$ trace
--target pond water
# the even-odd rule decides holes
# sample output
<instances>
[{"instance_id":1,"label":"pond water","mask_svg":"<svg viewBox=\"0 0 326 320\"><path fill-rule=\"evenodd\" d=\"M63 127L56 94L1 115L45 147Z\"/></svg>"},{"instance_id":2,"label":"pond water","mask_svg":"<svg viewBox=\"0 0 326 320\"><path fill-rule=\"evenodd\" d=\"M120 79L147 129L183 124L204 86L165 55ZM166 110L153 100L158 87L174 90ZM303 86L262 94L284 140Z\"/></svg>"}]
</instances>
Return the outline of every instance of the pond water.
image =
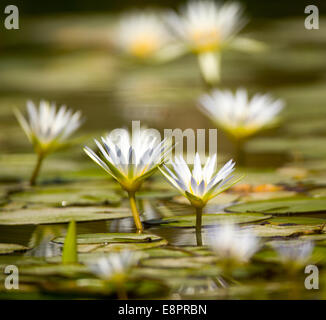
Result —
<instances>
[{"instance_id":1,"label":"pond water","mask_svg":"<svg viewBox=\"0 0 326 320\"><path fill-rule=\"evenodd\" d=\"M189 56L161 65L141 65L113 53L107 48L105 31L114 21L109 16L75 16L26 21L26 27L19 31L13 39L9 39L0 54L0 202L3 210L12 210L59 207L69 194L76 195L77 202L85 199L76 194L82 190L83 196L93 189L97 192L107 183L109 193L114 193L118 198L114 208L128 208L127 198L112 181L84 155L81 146L85 144L92 145L92 139L112 129L123 126L130 127L132 120L140 120L142 124L161 130L179 128L207 129L216 127L197 108L197 97L207 90L201 81L195 58ZM244 31L252 37L265 42L270 46L266 53L253 55L229 51L223 57L223 63L221 88L246 87L251 93L268 91L287 102L280 127L264 132L246 144L245 166L238 167L238 172L246 174L241 184L252 186L272 184L280 186L280 190L229 192L208 208L208 213L224 212L225 208L238 201L242 202L297 197L321 198L326 197L326 38L322 30L311 33L302 29L302 21L298 19L255 21ZM13 116L13 107L23 109L28 98L37 101L43 98L63 103L74 109L81 109L86 119L81 132L82 142L70 151L49 157L42 170L40 180L41 186L50 190L35 200L34 195L24 194L27 180L35 163L35 158L28 142ZM23 224L0 224L0 243L13 243L33 248L27 256L57 257L61 247L53 244L52 239L66 233L67 224ZM144 186L145 192L143 204L144 220L194 213L192 209L173 195L163 196L172 189L158 174ZM157 235L167 240L170 246L183 248L196 245L194 228L178 228L158 225L152 226L146 225L146 233ZM78 234L105 233L135 233L131 217L113 220L85 222L79 222L77 228ZM304 219L292 224L308 226L326 223L326 202L318 210L312 209L314 203L308 206L307 212L298 212L297 208L282 217L288 218L283 225L291 224L292 215ZM219 163L225 162L234 155L234 147L223 131L218 130ZM244 297L255 298L262 297L261 287L267 286L269 270L263 270L260 278L255 275L250 285L256 284L256 291L246 291ZM269 297L288 298L288 292L282 288L275 290L271 288ZM204 244L213 227L203 229ZM95 199L90 205L107 205L102 199ZM283 237L276 233L269 240ZM61 198L54 201L56 193L60 193ZM238 291L231 298L243 296ZM17 251L13 256L26 255ZM150 196L155 191L160 197ZM326 266L325 258L320 265ZM35 33L35 29L44 31ZM300 297L306 297L301 291ZM276 276L276 283L281 283Z\"/></svg>"}]
</instances>

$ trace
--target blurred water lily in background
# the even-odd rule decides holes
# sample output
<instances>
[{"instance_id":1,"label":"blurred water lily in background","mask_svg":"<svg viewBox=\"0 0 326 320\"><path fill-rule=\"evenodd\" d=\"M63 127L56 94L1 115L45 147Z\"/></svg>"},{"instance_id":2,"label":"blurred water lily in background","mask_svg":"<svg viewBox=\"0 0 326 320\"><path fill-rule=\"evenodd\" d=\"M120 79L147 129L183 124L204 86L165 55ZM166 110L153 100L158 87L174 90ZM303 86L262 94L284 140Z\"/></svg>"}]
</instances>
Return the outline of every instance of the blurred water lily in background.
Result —
<instances>
[{"instance_id":1,"label":"blurred water lily in background","mask_svg":"<svg viewBox=\"0 0 326 320\"><path fill-rule=\"evenodd\" d=\"M209 94L205 94L199 98L199 107L216 125L227 133L235 143L237 150L237 159L240 164L243 162L243 145L247 139L261 130L272 126L276 124L277 117L286 104L280 99L275 99L269 94L263 94L257 93L249 100L247 91L243 89L239 89L234 93L229 90L219 90L215 89Z\"/></svg>"},{"instance_id":2,"label":"blurred water lily in background","mask_svg":"<svg viewBox=\"0 0 326 320\"><path fill-rule=\"evenodd\" d=\"M135 266L138 262L139 256L136 252L130 251L122 251L120 252L112 253L107 257L103 257L99 259L94 263L90 263L89 266L90 270L96 275L103 279L109 280L115 277L125 277L128 273L131 267Z\"/></svg>"},{"instance_id":3,"label":"blurred water lily in background","mask_svg":"<svg viewBox=\"0 0 326 320\"><path fill-rule=\"evenodd\" d=\"M125 251L111 253L106 257L100 257L97 261L88 263L88 266L91 271L92 272L101 279L111 281L115 284L119 298L122 299L127 299L126 293L124 287L124 283L126 280L131 268L135 266L139 262L140 255L136 252L124 250Z\"/></svg>"},{"instance_id":4,"label":"blurred water lily in background","mask_svg":"<svg viewBox=\"0 0 326 320\"><path fill-rule=\"evenodd\" d=\"M181 46L176 43L163 22L160 13L155 11L137 11L126 14L121 18L116 29L115 36L115 43L118 49L122 51L125 54L143 61L160 61L169 60L182 53Z\"/></svg>"},{"instance_id":5,"label":"blurred water lily in background","mask_svg":"<svg viewBox=\"0 0 326 320\"><path fill-rule=\"evenodd\" d=\"M239 43L242 50L249 49L247 50L261 49L262 45L249 39L244 39L236 40L235 36L245 25L247 21L243 14L243 6L237 2L219 3L209 0L191 0L180 10L180 14L171 11L167 16L166 20L176 36L182 41L189 50L197 55L200 68L203 77L208 84L212 84L217 83L220 79L220 67L221 51L229 47L237 48Z\"/></svg>"},{"instance_id":6,"label":"blurred water lily in background","mask_svg":"<svg viewBox=\"0 0 326 320\"><path fill-rule=\"evenodd\" d=\"M197 219L196 220L196 231L198 245L201 245L201 237L202 211L208 201L226 190L236 183L239 180L235 180L229 183L233 177L231 174L234 170L235 163L231 160L224 165L219 171L216 171L217 160L216 159L216 154L209 158L207 160L204 166L202 166L199 154L197 152L194 159L194 164L192 173L182 156L176 157L175 162L170 162L173 168L172 172L165 164L163 169L159 168L162 173L172 185L178 190L189 200L191 204L196 210Z\"/></svg>"},{"instance_id":7,"label":"blurred water lily in background","mask_svg":"<svg viewBox=\"0 0 326 320\"><path fill-rule=\"evenodd\" d=\"M273 246L278 253L281 259L281 261L285 266L287 271L290 273L299 269L308 264L312 254L314 247L314 243L311 241L305 241L295 240L293 241L288 241L274 244Z\"/></svg>"},{"instance_id":8,"label":"blurred water lily in background","mask_svg":"<svg viewBox=\"0 0 326 320\"><path fill-rule=\"evenodd\" d=\"M57 109L56 104L41 100L38 109L32 101L27 101L27 111L28 115L27 120L17 108L15 112L16 117L27 136L29 140L33 145L35 151L38 157L37 163L29 184L34 185L44 158L49 154L68 145L67 139L82 125L81 111L74 112L64 105Z\"/></svg>"},{"instance_id":9,"label":"blurred water lily in background","mask_svg":"<svg viewBox=\"0 0 326 320\"><path fill-rule=\"evenodd\" d=\"M135 194L140 188L144 180L153 174L159 165L160 166L171 149L171 147L166 139L161 141L152 134L150 130L142 129L138 132L131 135L126 129L116 129L105 137L101 137L102 145L98 140L94 140L100 151L99 156L87 146L84 149L87 155L99 165L117 181L123 189L127 191L129 196L131 208L136 226L138 230L142 231L143 229L140 219L139 213L136 206L135 198Z\"/></svg>"},{"instance_id":10,"label":"blurred water lily in background","mask_svg":"<svg viewBox=\"0 0 326 320\"><path fill-rule=\"evenodd\" d=\"M239 228L235 225L231 223L226 223L228 224L223 225L210 234L210 246L213 251L217 254L219 258L225 262L225 266L228 268L234 264L238 264L247 263L250 259L260 248L260 244L258 238L252 233L248 230L244 231Z\"/></svg>"}]
</instances>

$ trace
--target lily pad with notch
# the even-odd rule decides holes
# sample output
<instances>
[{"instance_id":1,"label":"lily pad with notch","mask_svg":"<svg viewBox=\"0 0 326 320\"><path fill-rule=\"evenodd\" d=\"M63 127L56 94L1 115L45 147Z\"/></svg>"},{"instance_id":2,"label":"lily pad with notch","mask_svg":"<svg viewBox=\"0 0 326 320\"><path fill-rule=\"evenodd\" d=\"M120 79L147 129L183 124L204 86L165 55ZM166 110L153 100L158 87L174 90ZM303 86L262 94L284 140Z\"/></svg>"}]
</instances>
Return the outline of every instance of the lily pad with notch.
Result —
<instances>
[{"instance_id":1,"label":"lily pad with notch","mask_svg":"<svg viewBox=\"0 0 326 320\"><path fill-rule=\"evenodd\" d=\"M150 248L159 247L167 245L167 241L161 237L154 235L150 234L122 233L96 233L92 234L81 234L77 236L77 248L78 252L83 253L96 253L100 252L102 253L111 252L119 250L141 250ZM65 237L59 237L52 240L55 243L63 245Z\"/></svg>"}]
</instances>

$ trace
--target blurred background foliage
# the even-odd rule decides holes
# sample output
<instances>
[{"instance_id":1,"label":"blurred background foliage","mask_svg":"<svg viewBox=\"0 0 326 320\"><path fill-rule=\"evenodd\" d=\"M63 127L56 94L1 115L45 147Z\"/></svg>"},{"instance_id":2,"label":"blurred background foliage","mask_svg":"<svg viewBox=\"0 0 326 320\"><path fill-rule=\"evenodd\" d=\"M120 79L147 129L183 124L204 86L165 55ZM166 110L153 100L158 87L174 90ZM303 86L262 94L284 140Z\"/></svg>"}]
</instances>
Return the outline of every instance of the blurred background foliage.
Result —
<instances>
[{"instance_id":1,"label":"blurred background foliage","mask_svg":"<svg viewBox=\"0 0 326 320\"><path fill-rule=\"evenodd\" d=\"M125 0L121 1L113 0L108 1L104 0L91 1L87 0L72 0L68 1L62 0L47 2L40 0L25 1L21 0L10 1L10 4L14 4L19 6L21 13L31 15L65 13L74 13L97 12L105 11L116 12L122 11L128 8L138 8L148 6L177 8L181 4L185 3L185 0ZM244 0L243 3L252 17L274 18L278 17L297 16L302 16L305 7L312 4L317 5L322 13L326 8L326 3L322 1L292 0L284 1L279 0L273 1L249 0Z\"/></svg>"}]
</instances>

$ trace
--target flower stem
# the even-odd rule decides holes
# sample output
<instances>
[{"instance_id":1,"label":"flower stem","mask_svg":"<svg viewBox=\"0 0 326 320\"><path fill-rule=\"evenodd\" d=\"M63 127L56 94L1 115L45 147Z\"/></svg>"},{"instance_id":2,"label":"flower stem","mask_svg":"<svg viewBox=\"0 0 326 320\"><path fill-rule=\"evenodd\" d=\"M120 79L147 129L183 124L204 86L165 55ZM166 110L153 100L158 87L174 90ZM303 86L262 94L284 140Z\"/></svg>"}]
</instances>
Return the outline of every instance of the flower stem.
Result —
<instances>
[{"instance_id":1,"label":"flower stem","mask_svg":"<svg viewBox=\"0 0 326 320\"><path fill-rule=\"evenodd\" d=\"M198 54L198 61L201 74L204 81L209 90L210 89L220 82L220 73L221 57L219 52L204 52L206 53L202 53Z\"/></svg>"},{"instance_id":2,"label":"flower stem","mask_svg":"<svg viewBox=\"0 0 326 320\"><path fill-rule=\"evenodd\" d=\"M244 165L245 163L244 143L244 141L242 140L236 140L235 143L235 155L236 161L238 164L239 165Z\"/></svg>"},{"instance_id":3,"label":"flower stem","mask_svg":"<svg viewBox=\"0 0 326 320\"><path fill-rule=\"evenodd\" d=\"M40 170L44 157L44 155L40 153L38 155L37 162L31 177L30 180L30 185L33 186L36 184L36 180L38 176Z\"/></svg>"},{"instance_id":4,"label":"flower stem","mask_svg":"<svg viewBox=\"0 0 326 320\"><path fill-rule=\"evenodd\" d=\"M201 231L202 223L202 208L197 207L196 210L196 234L197 246L202 246L202 235Z\"/></svg>"},{"instance_id":5,"label":"flower stem","mask_svg":"<svg viewBox=\"0 0 326 320\"><path fill-rule=\"evenodd\" d=\"M140 233L143 231L143 227L141 222L139 213L136 205L135 194L134 192L128 192L129 197L130 205L134 220L137 229Z\"/></svg>"}]
</instances>

